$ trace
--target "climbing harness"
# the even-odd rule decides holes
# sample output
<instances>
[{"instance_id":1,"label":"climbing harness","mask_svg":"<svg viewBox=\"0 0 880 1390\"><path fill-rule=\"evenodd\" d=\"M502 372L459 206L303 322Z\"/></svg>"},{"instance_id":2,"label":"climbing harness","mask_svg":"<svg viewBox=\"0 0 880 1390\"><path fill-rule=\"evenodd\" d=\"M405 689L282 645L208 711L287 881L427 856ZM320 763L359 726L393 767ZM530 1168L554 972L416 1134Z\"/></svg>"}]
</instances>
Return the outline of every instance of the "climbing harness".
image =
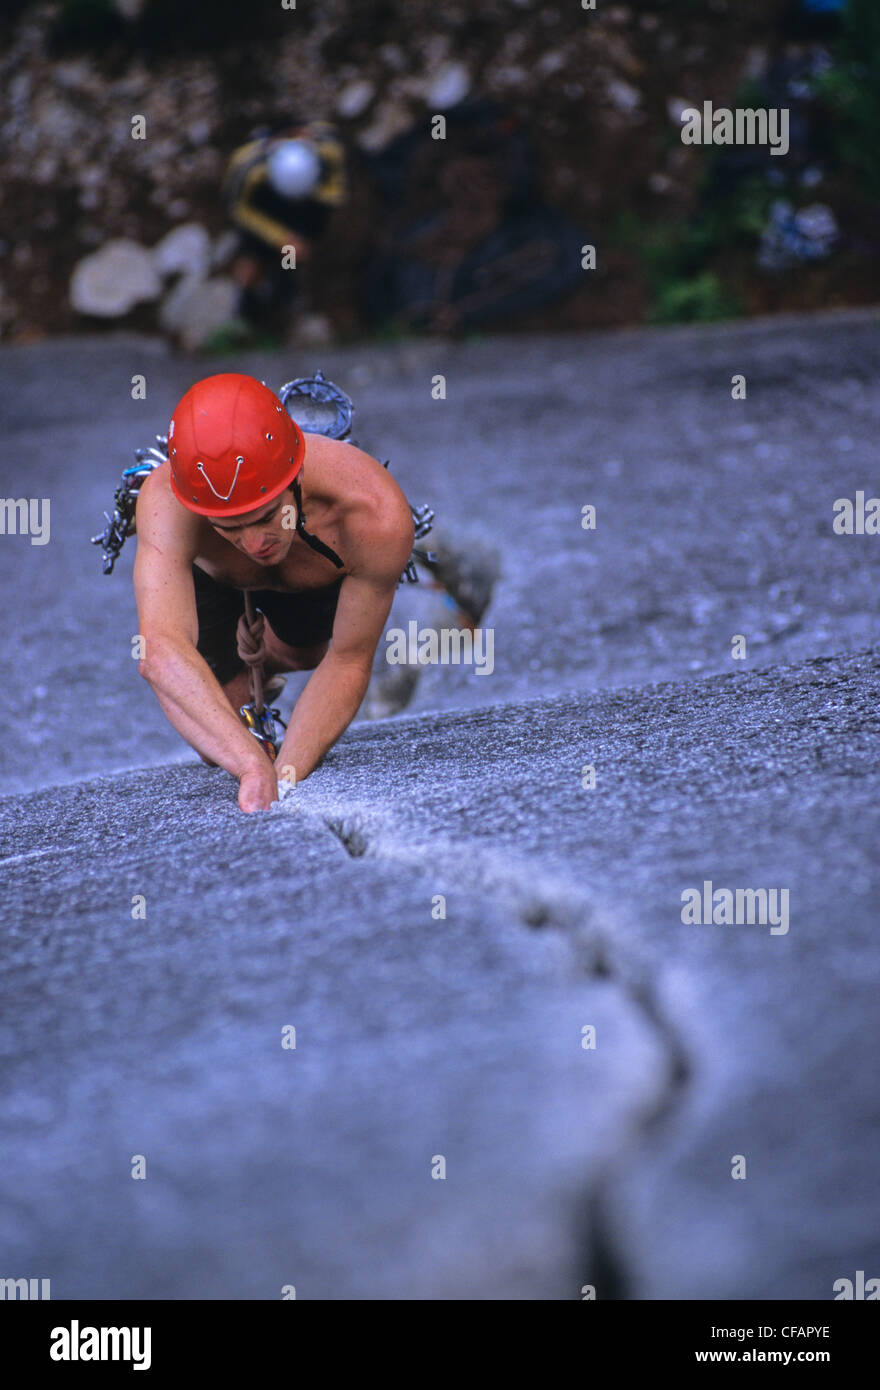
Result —
<instances>
[{"instance_id":1,"label":"climbing harness","mask_svg":"<svg viewBox=\"0 0 880 1390\"><path fill-rule=\"evenodd\" d=\"M318 370L313 377L299 378L286 382L277 395L292 419L305 432L353 443L349 438L354 411L352 399ZM275 756L281 744L274 724L283 722L277 709L266 705L263 669L266 653L264 638L265 616L255 607L250 592L244 591L245 609L237 628L238 653L250 672L252 700L239 710L246 725L271 758ZM114 514L104 513L107 524L102 533L91 538L91 543L102 546L103 574L111 574L127 537L136 533L135 507L142 484L155 469L168 460L168 435L155 435L156 444L135 450L136 465L123 471L122 478L114 494ZM338 568L344 568L344 561L326 544L307 530L299 477L291 482L296 503L296 531L313 550L327 558ZM420 582L415 562L432 565L437 555L415 544L398 584ZM434 511L426 504L415 508L410 504L415 542L421 541L433 529Z\"/></svg>"}]
</instances>

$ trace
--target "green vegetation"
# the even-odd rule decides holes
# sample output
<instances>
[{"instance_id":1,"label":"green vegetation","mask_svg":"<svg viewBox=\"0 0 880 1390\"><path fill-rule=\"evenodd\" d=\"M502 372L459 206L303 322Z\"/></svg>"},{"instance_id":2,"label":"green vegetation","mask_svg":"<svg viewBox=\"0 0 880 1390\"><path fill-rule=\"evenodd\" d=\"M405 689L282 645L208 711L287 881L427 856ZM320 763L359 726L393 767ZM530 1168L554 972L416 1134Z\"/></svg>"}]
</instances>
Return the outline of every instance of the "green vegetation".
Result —
<instances>
[{"instance_id":1,"label":"green vegetation","mask_svg":"<svg viewBox=\"0 0 880 1390\"><path fill-rule=\"evenodd\" d=\"M832 144L841 162L854 168L864 178L863 190L873 198L880 198L880 7L875 0L849 0L841 36L836 46L834 66L825 74L820 89L836 119L836 125L832 133Z\"/></svg>"},{"instance_id":2,"label":"green vegetation","mask_svg":"<svg viewBox=\"0 0 880 1390\"><path fill-rule=\"evenodd\" d=\"M710 271L706 271L693 278L669 280L656 289L654 302L648 315L648 322L660 324L705 322L738 316L742 307L737 299L726 292L718 276Z\"/></svg>"},{"instance_id":3,"label":"green vegetation","mask_svg":"<svg viewBox=\"0 0 880 1390\"><path fill-rule=\"evenodd\" d=\"M752 176L726 188L713 179L714 150L710 152L701 186L701 203L698 216L671 222L650 225L628 216L619 220L616 234L621 243L639 254L652 297L648 320L660 323L709 321L739 315L743 310L738 294L726 288L716 267L722 256L754 249L767 222L770 205L780 194L762 178Z\"/></svg>"},{"instance_id":4,"label":"green vegetation","mask_svg":"<svg viewBox=\"0 0 880 1390\"><path fill-rule=\"evenodd\" d=\"M254 329L242 319L233 319L213 331L206 339L201 349L202 354L220 356L238 353L244 350L275 351L284 346L281 336Z\"/></svg>"}]
</instances>

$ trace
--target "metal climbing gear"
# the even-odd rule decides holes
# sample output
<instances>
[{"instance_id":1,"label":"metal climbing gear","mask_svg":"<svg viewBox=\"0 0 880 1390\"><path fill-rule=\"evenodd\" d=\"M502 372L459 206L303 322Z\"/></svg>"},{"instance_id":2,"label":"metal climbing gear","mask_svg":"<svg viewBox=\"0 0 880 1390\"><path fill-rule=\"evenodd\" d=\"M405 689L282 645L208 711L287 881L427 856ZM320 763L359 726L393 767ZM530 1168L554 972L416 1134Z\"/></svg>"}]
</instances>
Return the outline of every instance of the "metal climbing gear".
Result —
<instances>
[{"instance_id":1,"label":"metal climbing gear","mask_svg":"<svg viewBox=\"0 0 880 1390\"><path fill-rule=\"evenodd\" d=\"M307 432L320 434L333 439L346 440L350 432L354 411L353 403L346 393L324 377L322 370L318 369L314 377L293 379L282 386L278 394L279 398L294 420Z\"/></svg>"},{"instance_id":2,"label":"metal climbing gear","mask_svg":"<svg viewBox=\"0 0 880 1390\"><path fill-rule=\"evenodd\" d=\"M264 615L255 607L251 593L244 590L245 611L239 622L237 634L239 655L248 667L250 673L252 701L240 707L240 713L248 729L261 744L269 757L274 761L280 748L281 738L274 726L279 723L286 729L286 724L277 708L266 705L264 699L264 679L263 664L265 659L264 628Z\"/></svg>"},{"instance_id":3,"label":"metal climbing gear","mask_svg":"<svg viewBox=\"0 0 880 1390\"><path fill-rule=\"evenodd\" d=\"M102 546L103 574L111 574L126 539L135 532L135 508L141 485L154 469L167 461L168 440L166 435L155 435L158 447L153 446L134 450L138 465L124 470L121 481L114 494L114 509L112 517L105 511L106 526L103 532L91 538L91 543Z\"/></svg>"}]
</instances>

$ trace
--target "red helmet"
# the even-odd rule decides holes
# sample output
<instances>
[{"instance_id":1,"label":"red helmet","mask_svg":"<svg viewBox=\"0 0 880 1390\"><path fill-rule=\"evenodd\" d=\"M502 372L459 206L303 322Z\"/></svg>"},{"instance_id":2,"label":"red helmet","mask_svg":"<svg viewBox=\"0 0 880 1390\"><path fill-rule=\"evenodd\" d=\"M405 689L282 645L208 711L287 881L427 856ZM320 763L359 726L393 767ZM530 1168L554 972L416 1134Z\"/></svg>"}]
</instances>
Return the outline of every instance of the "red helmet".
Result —
<instances>
[{"instance_id":1,"label":"red helmet","mask_svg":"<svg viewBox=\"0 0 880 1390\"><path fill-rule=\"evenodd\" d=\"M208 377L194 384L180 400L171 419L168 435L172 490L179 501L190 510L204 516L236 516L255 509L279 496L291 483L302 467L305 448L304 435L274 393L264 384L245 374L225 373Z\"/></svg>"}]
</instances>

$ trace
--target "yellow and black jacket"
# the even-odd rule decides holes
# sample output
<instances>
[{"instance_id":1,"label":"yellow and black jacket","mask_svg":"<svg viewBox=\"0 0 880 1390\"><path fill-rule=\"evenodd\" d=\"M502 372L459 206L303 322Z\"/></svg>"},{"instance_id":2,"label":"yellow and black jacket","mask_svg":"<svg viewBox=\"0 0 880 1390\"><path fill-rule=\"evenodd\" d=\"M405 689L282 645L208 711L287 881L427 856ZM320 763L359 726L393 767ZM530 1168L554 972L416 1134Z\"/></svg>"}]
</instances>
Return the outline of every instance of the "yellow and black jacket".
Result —
<instances>
[{"instance_id":1,"label":"yellow and black jacket","mask_svg":"<svg viewBox=\"0 0 880 1390\"><path fill-rule=\"evenodd\" d=\"M347 186L344 149L331 125L320 121L248 142L233 153L225 175L224 191L233 225L265 245L279 250L298 235L311 239L322 235L331 211L346 202ZM306 138L313 144L322 164L322 178L308 198L292 199L279 194L272 186L268 177L268 159L273 148L281 139Z\"/></svg>"}]
</instances>

